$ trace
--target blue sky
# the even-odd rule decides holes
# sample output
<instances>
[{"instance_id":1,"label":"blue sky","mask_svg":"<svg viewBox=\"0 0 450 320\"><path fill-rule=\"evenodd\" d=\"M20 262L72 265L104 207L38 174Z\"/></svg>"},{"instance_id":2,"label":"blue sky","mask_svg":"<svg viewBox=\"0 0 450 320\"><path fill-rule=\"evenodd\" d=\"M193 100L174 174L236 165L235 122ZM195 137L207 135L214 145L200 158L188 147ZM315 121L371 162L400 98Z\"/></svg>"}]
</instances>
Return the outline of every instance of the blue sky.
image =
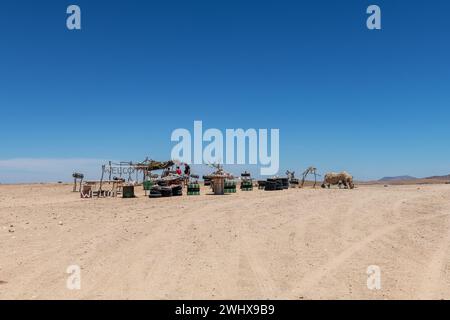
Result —
<instances>
[{"instance_id":1,"label":"blue sky","mask_svg":"<svg viewBox=\"0 0 450 320\"><path fill-rule=\"evenodd\" d=\"M0 137L0 182L13 182L69 179L74 168L94 173L103 159L122 160L167 159L174 144L170 140L171 132L177 128L192 129L194 120L202 120L205 128L280 128L280 174L289 169L300 171L310 165L316 165L320 172L347 170L360 179L373 179L388 175L409 175L424 176L450 173L448 141L450 137L450 26L448 18L450 1L364 1L360 0L334 1L229 1L140 1L58 0L22 1L2 1L0 8ZM80 5L82 12L82 31L69 31L66 27L66 7L71 4ZM371 4L380 5L382 12L382 30L371 31L366 28L366 8ZM22 163L28 163L30 168L23 169Z\"/></svg>"}]
</instances>

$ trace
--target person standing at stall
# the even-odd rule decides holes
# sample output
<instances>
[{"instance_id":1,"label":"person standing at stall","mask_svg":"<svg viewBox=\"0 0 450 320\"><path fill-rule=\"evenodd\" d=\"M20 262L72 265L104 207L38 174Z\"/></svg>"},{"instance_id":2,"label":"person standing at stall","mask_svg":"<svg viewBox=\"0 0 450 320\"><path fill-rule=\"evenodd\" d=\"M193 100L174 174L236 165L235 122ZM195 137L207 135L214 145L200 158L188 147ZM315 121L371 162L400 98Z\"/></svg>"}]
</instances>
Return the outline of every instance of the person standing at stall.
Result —
<instances>
[{"instance_id":1,"label":"person standing at stall","mask_svg":"<svg viewBox=\"0 0 450 320\"><path fill-rule=\"evenodd\" d=\"M187 186L189 182L191 171L190 166L186 163L184 163L184 180L185 186Z\"/></svg>"},{"instance_id":2,"label":"person standing at stall","mask_svg":"<svg viewBox=\"0 0 450 320\"><path fill-rule=\"evenodd\" d=\"M184 165L184 175L188 177L190 176L191 171L190 167L186 162Z\"/></svg>"}]
</instances>

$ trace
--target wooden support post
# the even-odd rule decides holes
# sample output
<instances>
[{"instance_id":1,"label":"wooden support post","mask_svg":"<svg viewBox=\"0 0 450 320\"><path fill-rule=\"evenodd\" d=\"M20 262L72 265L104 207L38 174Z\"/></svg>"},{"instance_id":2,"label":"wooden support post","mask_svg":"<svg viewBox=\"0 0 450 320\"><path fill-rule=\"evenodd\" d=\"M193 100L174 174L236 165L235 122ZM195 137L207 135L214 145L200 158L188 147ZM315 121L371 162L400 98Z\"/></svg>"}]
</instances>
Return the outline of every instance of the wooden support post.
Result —
<instances>
[{"instance_id":1,"label":"wooden support post","mask_svg":"<svg viewBox=\"0 0 450 320\"><path fill-rule=\"evenodd\" d=\"M102 187L104 175L105 167L105 165L102 165L102 173L101 177L100 184L98 192L98 197L100 197L100 195L102 192Z\"/></svg>"},{"instance_id":2,"label":"wooden support post","mask_svg":"<svg viewBox=\"0 0 450 320\"><path fill-rule=\"evenodd\" d=\"M303 188L305 181L306 176L304 172L302 179L302 182L300 188Z\"/></svg>"}]
</instances>

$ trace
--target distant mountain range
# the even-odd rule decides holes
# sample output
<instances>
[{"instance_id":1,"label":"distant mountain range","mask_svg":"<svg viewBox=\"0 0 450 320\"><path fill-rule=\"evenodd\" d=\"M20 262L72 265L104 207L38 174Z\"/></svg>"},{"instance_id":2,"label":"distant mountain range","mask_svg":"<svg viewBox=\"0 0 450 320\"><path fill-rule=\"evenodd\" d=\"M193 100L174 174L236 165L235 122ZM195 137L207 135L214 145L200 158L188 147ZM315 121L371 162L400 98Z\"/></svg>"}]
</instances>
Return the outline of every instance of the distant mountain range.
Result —
<instances>
[{"instance_id":1,"label":"distant mountain range","mask_svg":"<svg viewBox=\"0 0 450 320\"><path fill-rule=\"evenodd\" d=\"M427 179L442 180L450 180L450 173L449 175L439 176L433 176L425 178L423 179Z\"/></svg>"},{"instance_id":2,"label":"distant mountain range","mask_svg":"<svg viewBox=\"0 0 450 320\"><path fill-rule=\"evenodd\" d=\"M450 173L449 175L439 176L434 176L422 178L418 178L407 175L390 177L384 177L378 180L379 181L387 182L390 181L400 181L419 180L417 179L425 180L429 180L427 179L434 180L450 180Z\"/></svg>"},{"instance_id":3,"label":"distant mountain range","mask_svg":"<svg viewBox=\"0 0 450 320\"><path fill-rule=\"evenodd\" d=\"M401 181L409 180L413 180L417 179L417 178L407 175L403 175L403 176L385 177L384 177L378 180L381 181L394 181L403 180Z\"/></svg>"}]
</instances>

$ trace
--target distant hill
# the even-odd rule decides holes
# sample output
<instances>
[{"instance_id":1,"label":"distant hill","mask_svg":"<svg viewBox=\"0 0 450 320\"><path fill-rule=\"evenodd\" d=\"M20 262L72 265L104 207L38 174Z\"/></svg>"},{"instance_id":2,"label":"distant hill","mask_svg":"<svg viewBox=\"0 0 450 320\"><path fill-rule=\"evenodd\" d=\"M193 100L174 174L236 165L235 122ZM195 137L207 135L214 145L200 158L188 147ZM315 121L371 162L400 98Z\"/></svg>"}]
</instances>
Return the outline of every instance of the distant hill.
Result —
<instances>
[{"instance_id":1,"label":"distant hill","mask_svg":"<svg viewBox=\"0 0 450 320\"><path fill-rule=\"evenodd\" d=\"M418 178L407 175L399 176L388 177L384 177L376 182L381 183L385 183L398 185L419 184L425 184L444 183L449 183L450 181L450 174L448 175L438 176L434 176L423 178Z\"/></svg>"},{"instance_id":2,"label":"distant hill","mask_svg":"<svg viewBox=\"0 0 450 320\"><path fill-rule=\"evenodd\" d=\"M405 175L404 176L386 177L381 178L379 181L385 181L383 182L392 181L401 181L412 180L416 180L417 178L411 176Z\"/></svg>"},{"instance_id":3,"label":"distant hill","mask_svg":"<svg viewBox=\"0 0 450 320\"><path fill-rule=\"evenodd\" d=\"M449 175L439 176L434 176L423 178L426 179L441 180L450 180L450 173Z\"/></svg>"}]
</instances>

